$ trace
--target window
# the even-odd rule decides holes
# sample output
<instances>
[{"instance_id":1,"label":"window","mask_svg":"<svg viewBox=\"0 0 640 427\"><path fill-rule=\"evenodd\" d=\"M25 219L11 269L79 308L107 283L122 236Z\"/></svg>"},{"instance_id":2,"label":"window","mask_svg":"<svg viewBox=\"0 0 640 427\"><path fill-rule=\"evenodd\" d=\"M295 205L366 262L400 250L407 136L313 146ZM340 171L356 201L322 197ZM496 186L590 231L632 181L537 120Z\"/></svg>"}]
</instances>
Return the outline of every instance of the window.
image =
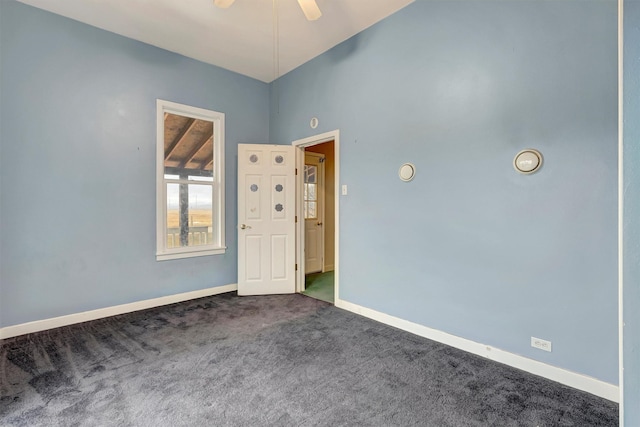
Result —
<instances>
[{"instance_id":1,"label":"window","mask_svg":"<svg viewBox=\"0 0 640 427\"><path fill-rule=\"evenodd\" d=\"M217 254L225 253L224 226L224 114L217 112L161 100L157 100L157 260L165 260Z\"/></svg>"},{"instance_id":2,"label":"window","mask_svg":"<svg viewBox=\"0 0 640 427\"><path fill-rule=\"evenodd\" d=\"M303 206L304 216L305 219L318 219L317 208L318 197L317 186L317 174L318 168L314 165L309 165L305 164L304 169L304 202Z\"/></svg>"}]
</instances>

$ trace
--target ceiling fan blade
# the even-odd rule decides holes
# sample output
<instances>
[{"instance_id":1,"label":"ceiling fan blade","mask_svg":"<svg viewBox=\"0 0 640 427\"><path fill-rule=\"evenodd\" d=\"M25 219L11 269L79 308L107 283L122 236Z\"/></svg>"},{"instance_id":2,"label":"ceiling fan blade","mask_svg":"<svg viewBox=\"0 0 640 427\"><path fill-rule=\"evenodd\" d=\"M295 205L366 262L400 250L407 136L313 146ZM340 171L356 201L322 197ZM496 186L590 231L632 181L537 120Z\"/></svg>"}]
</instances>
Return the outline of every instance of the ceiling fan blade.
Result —
<instances>
[{"instance_id":1,"label":"ceiling fan blade","mask_svg":"<svg viewBox=\"0 0 640 427\"><path fill-rule=\"evenodd\" d=\"M235 0L214 0L214 5L221 8L228 8L233 4Z\"/></svg>"},{"instance_id":2,"label":"ceiling fan blade","mask_svg":"<svg viewBox=\"0 0 640 427\"><path fill-rule=\"evenodd\" d=\"M321 17L322 13L319 8L315 0L297 0L302 10L306 17L310 21L314 21Z\"/></svg>"}]
</instances>

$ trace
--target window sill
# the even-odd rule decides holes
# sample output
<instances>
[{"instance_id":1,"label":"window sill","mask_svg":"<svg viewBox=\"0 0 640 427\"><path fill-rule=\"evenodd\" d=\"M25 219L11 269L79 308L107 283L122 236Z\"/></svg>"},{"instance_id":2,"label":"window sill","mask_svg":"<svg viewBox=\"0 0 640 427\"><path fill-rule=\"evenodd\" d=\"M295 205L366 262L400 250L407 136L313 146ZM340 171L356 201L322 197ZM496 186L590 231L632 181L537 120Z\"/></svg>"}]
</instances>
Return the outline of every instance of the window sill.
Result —
<instances>
[{"instance_id":1,"label":"window sill","mask_svg":"<svg viewBox=\"0 0 640 427\"><path fill-rule=\"evenodd\" d=\"M156 253L156 261L160 261L180 259L214 255L225 254L226 250L226 246L221 248L217 248L201 250L196 250L180 252L160 253Z\"/></svg>"}]
</instances>

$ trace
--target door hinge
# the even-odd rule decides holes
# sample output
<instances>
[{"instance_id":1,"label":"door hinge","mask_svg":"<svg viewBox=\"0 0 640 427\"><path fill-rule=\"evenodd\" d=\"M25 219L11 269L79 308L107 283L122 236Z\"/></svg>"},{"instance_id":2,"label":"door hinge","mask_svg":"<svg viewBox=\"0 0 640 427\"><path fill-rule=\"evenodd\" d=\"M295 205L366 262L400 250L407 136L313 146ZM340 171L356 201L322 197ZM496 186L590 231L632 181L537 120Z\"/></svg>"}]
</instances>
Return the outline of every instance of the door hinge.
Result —
<instances>
[{"instance_id":1,"label":"door hinge","mask_svg":"<svg viewBox=\"0 0 640 427\"><path fill-rule=\"evenodd\" d=\"M298 221L298 218L296 214L295 219L295 223L299 222Z\"/></svg>"},{"instance_id":2,"label":"door hinge","mask_svg":"<svg viewBox=\"0 0 640 427\"><path fill-rule=\"evenodd\" d=\"M296 262L295 267L295 271L298 271L298 265Z\"/></svg>"},{"instance_id":3,"label":"door hinge","mask_svg":"<svg viewBox=\"0 0 640 427\"><path fill-rule=\"evenodd\" d=\"M298 170L299 169L295 168L295 173L296 177L298 174Z\"/></svg>"},{"instance_id":4,"label":"door hinge","mask_svg":"<svg viewBox=\"0 0 640 427\"><path fill-rule=\"evenodd\" d=\"M320 158L319 161L319 163L324 163L326 159L327 158L322 157L324 158Z\"/></svg>"}]
</instances>

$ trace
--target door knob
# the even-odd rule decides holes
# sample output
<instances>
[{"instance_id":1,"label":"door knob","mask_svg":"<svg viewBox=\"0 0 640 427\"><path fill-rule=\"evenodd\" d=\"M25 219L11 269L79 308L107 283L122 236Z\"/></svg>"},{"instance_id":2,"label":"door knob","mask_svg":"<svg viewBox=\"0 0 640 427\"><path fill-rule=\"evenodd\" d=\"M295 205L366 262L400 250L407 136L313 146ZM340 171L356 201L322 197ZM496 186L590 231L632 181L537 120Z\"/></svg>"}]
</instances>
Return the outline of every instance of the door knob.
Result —
<instances>
[{"instance_id":1,"label":"door knob","mask_svg":"<svg viewBox=\"0 0 640 427\"><path fill-rule=\"evenodd\" d=\"M317 224L318 226L322 226L324 224L322 222L318 222Z\"/></svg>"},{"instance_id":2,"label":"door knob","mask_svg":"<svg viewBox=\"0 0 640 427\"><path fill-rule=\"evenodd\" d=\"M252 227L245 224L241 224L240 227L240 229L249 229Z\"/></svg>"}]
</instances>

